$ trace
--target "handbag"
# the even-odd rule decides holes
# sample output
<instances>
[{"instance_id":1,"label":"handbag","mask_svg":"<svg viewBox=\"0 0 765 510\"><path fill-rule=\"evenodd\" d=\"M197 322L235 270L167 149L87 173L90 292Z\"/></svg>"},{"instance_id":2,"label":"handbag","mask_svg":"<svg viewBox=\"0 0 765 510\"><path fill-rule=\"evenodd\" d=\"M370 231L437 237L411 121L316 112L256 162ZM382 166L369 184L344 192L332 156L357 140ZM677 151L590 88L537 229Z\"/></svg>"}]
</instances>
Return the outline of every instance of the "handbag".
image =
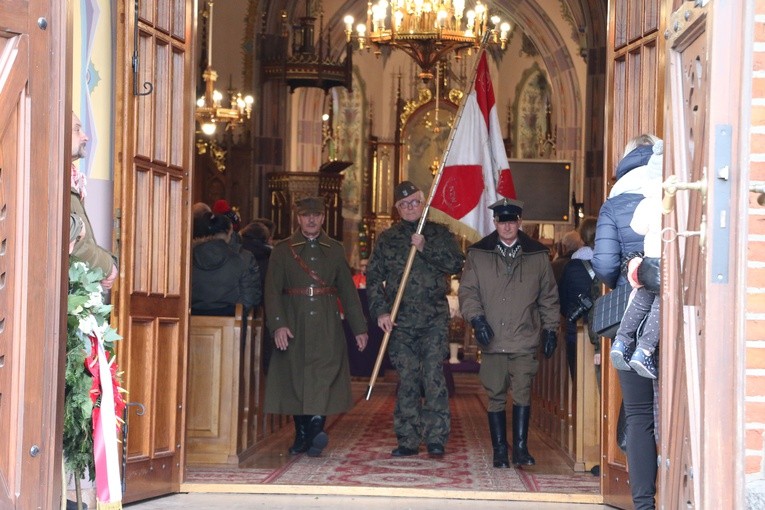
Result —
<instances>
[{"instance_id":1,"label":"handbag","mask_svg":"<svg viewBox=\"0 0 765 510\"><path fill-rule=\"evenodd\" d=\"M593 311L592 329L600 336L609 338L613 338L617 331L628 304L632 288L629 284L618 285L615 289L600 297L594 302Z\"/></svg>"}]
</instances>

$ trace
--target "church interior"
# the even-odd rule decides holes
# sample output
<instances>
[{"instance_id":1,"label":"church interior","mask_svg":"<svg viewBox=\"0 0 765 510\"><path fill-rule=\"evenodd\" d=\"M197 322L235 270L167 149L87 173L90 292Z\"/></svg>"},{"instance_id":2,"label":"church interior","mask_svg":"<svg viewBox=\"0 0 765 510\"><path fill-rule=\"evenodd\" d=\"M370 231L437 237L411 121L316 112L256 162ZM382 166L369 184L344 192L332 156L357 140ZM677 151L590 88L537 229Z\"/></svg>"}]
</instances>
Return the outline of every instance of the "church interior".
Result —
<instances>
[{"instance_id":1,"label":"church interior","mask_svg":"<svg viewBox=\"0 0 765 510\"><path fill-rule=\"evenodd\" d=\"M438 171L464 96L470 91L483 31L490 33L485 42L497 114L518 197L527 204L523 230L555 251L560 239L585 217L597 215L607 177L604 169L605 39L608 9L605 0L493 2L468 6L458 0L398 2L360 2L324 0L264 1L251 0L201 1L197 4L196 124L192 203L226 200L246 224L253 218L273 220L276 240L287 238L296 226L293 202L308 195L325 198L325 231L343 244L350 267L357 273L369 257L377 236L397 219L392 197L395 184L408 179L427 192ZM570 378L563 348L542 365L534 385L531 445L539 462L533 469L492 470L483 392L476 374L481 354L469 328L457 313L450 323L451 360L444 363L457 431L444 463L392 466L387 454L394 441L390 414L397 375L384 362L372 398L364 398L381 338L370 333L370 349L363 355L350 351L356 409L328 422L331 444L324 459L292 458L285 453L293 437L290 417L261 414L268 349L261 316L216 321L209 317L190 317L184 491L201 492L228 484L268 493L270 485L333 487L342 494L360 487L418 491L425 497L447 488L481 499L520 499L545 493L548 501L600 502L601 400L592 344L578 341L576 379ZM480 238L479 234L433 208L429 218L447 224L466 247ZM232 387L222 380L225 372L241 375ZM403 19L382 19L400 4ZM438 5L450 11L449 19L438 24ZM226 339L218 344L234 347L210 347L210 336Z\"/></svg>"}]
</instances>

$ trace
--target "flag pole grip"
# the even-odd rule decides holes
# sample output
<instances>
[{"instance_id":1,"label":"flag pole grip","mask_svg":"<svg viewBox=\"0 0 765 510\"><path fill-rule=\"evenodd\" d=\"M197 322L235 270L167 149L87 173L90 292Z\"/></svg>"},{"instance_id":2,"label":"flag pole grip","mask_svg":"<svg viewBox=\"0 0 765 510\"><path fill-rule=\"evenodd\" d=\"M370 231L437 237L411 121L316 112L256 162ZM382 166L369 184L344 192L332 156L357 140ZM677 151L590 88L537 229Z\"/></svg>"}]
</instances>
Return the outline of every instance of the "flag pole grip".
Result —
<instances>
[{"instance_id":1,"label":"flag pole grip","mask_svg":"<svg viewBox=\"0 0 765 510\"><path fill-rule=\"evenodd\" d=\"M447 158L454 140L458 125L462 116L469 96L474 90L478 69L482 56L493 30L486 30L477 53L469 88L463 97L456 114L446 147L443 153L425 205L416 230L416 234L421 234L424 227L433 197L435 191L441 178L445 164ZM412 244L391 312L391 323L395 321L417 250ZM366 400L370 399L373 388L376 382L391 334L391 332L385 332L370 380L366 396Z\"/></svg>"}]
</instances>

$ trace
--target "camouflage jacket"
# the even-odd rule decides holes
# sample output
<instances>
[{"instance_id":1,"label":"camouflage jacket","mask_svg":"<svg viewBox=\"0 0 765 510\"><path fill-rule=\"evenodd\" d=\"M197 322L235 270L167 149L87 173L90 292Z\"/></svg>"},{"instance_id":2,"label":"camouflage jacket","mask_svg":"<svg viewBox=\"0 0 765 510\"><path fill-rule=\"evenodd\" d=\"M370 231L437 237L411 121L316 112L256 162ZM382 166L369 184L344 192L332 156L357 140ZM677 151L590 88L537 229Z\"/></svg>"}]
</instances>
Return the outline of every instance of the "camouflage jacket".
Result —
<instances>
[{"instance_id":1,"label":"camouflage jacket","mask_svg":"<svg viewBox=\"0 0 765 510\"><path fill-rule=\"evenodd\" d=\"M449 290L449 275L458 273L462 268L464 256L453 234L443 225L427 221L421 234L425 237L424 251L416 253L408 282L403 295L396 322L400 326L408 327L420 325L439 317L448 320L448 304L446 296ZM416 231L417 224L405 221L401 221L379 235L367 269L367 289L370 306L370 315L374 319L391 311L411 247L411 237Z\"/></svg>"}]
</instances>

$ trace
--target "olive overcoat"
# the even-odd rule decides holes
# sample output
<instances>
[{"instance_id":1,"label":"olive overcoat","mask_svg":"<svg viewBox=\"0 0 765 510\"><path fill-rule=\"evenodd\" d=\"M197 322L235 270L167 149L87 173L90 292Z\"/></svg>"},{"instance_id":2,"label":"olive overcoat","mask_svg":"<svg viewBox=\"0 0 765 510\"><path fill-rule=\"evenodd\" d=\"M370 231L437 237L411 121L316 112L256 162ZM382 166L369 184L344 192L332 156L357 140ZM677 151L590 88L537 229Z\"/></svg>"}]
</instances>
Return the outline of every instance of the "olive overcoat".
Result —
<instances>
[{"instance_id":1,"label":"olive overcoat","mask_svg":"<svg viewBox=\"0 0 765 510\"><path fill-rule=\"evenodd\" d=\"M468 254L459 289L459 299L462 315L468 322L478 316L484 315L494 333L494 338L488 346L482 348L483 353L527 354L536 352L539 346L542 330L557 331L560 319L558 292L549 258L549 249L520 230L518 234L519 255L509 260L503 258L498 250L499 237L496 230L468 249Z\"/></svg>"},{"instance_id":2,"label":"olive overcoat","mask_svg":"<svg viewBox=\"0 0 765 510\"><path fill-rule=\"evenodd\" d=\"M299 230L275 246L271 255L265 283L265 306L267 325L271 333L286 325L294 335L285 351L274 349L269 364L264 408L267 413L296 415L325 415L346 412L353 406L347 348L338 305L339 299L354 336L366 332L366 322L342 245L322 232L316 240L307 240ZM285 289L301 289L326 286L335 287L338 293L309 296L284 294ZM293 250L304 262L324 283L319 282L308 273L294 257Z\"/></svg>"}]
</instances>

